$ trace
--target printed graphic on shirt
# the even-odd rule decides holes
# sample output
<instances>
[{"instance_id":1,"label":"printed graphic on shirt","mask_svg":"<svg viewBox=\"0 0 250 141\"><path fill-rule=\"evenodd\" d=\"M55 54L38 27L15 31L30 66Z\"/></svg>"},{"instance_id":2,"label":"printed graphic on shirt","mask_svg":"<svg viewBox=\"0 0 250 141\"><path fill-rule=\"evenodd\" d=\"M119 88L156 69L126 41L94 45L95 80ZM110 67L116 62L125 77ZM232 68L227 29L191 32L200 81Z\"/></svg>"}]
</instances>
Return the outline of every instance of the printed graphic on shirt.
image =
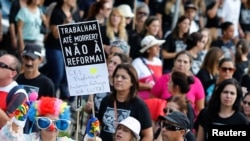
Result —
<instances>
[{"instance_id":1,"label":"printed graphic on shirt","mask_svg":"<svg viewBox=\"0 0 250 141\"><path fill-rule=\"evenodd\" d=\"M181 40L177 40L176 42L175 40L176 52L178 52L186 49L186 44Z\"/></svg>"},{"instance_id":2,"label":"printed graphic on shirt","mask_svg":"<svg viewBox=\"0 0 250 141\"><path fill-rule=\"evenodd\" d=\"M39 91L39 87L37 87L29 85L22 85L23 87L26 91L28 95L33 92L34 92L38 93Z\"/></svg>"},{"instance_id":3,"label":"printed graphic on shirt","mask_svg":"<svg viewBox=\"0 0 250 141\"><path fill-rule=\"evenodd\" d=\"M102 99L108 94L106 93L99 93L95 95L94 100L95 104L97 108L97 110L99 110Z\"/></svg>"},{"instance_id":4,"label":"printed graphic on shirt","mask_svg":"<svg viewBox=\"0 0 250 141\"><path fill-rule=\"evenodd\" d=\"M241 19L242 17L241 22L245 24L250 24L250 10L242 10L241 13Z\"/></svg>"},{"instance_id":5,"label":"printed graphic on shirt","mask_svg":"<svg viewBox=\"0 0 250 141\"><path fill-rule=\"evenodd\" d=\"M121 109L117 109L117 121L115 117L116 114L114 108L108 107L107 108L105 112L103 117L103 121L104 125L103 130L109 133L115 133L115 130L118 123L129 116L131 111L129 110Z\"/></svg>"}]
</instances>

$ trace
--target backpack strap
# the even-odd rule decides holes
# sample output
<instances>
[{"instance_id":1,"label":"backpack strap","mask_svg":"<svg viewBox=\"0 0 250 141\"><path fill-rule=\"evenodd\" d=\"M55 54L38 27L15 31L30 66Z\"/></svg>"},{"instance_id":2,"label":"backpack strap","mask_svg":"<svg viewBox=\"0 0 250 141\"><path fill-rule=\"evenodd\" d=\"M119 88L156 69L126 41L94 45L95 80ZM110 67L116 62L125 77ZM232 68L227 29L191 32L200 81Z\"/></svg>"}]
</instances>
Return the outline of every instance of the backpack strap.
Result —
<instances>
[{"instance_id":1,"label":"backpack strap","mask_svg":"<svg viewBox=\"0 0 250 141\"><path fill-rule=\"evenodd\" d=\"M16 91L24 87L21 85L16 85L18 86L14 86L9 92L6 98L6 105L8 105L11 100L12 96L14 95Z\"/></svg>"}]
</instances>

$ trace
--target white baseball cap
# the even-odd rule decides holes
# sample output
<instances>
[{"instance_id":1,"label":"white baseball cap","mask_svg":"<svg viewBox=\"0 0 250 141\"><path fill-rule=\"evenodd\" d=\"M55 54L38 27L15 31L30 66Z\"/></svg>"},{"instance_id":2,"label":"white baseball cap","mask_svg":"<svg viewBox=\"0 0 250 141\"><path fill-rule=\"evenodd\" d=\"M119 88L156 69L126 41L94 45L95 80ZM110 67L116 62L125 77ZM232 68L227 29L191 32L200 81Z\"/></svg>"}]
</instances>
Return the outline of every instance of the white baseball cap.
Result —
<instances>
[{"instance_id":1,"label":"white baseball cap","mask_svg":"<svg viewBox=\"0 0 250 141\"><path fill-rule=\"evenodd\" d=\"M151 47L156 46L154 45L159 45L159 46L163 44L164 42L165 44L165 40L159 40L155 38L155 37L151 35L148 35L144 37L141 42L141 46L142 48L140 50L141 53L143 53L148 49Z\"/></svg>"},{"instance_id":2,"label":"white baseball cap","mask_svg":"<svg viewBox=\"0 0 250 141\"><path fill-rule=\"evenodd\" d=\"M139 134L141 130L141 125L139 121L133 117L130 116L120 122L118 125L123 125L130 129L134 134L136 136L137 140L140 140L140 138Z\"/></svg>"},{"instance_id":3,"label":"white baseball cap","mask_svg":"<svg viewBox=\"0 0 250 141\"><path fill-rule=\"evenodd\" d=\"M124 17L130 17L130 18L134 17L134 14L131 9L129 5L125 4L122 4L118 6L118 9L123 13Z\"/></svg>"}]
</instances>

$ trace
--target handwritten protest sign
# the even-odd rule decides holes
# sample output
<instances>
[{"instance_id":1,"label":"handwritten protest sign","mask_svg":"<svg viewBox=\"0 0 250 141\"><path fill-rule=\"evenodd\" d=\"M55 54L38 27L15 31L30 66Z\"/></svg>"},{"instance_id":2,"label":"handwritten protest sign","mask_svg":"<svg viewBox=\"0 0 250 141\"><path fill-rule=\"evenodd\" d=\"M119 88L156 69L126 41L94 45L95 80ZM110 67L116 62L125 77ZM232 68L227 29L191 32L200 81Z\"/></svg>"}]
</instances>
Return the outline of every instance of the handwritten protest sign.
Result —
<instances>
[{"instance_id":1,"label":"handwritten protest sign","mask_svg":"<svg viewBox=\"0 0 250 141\"><path fill-rule=\"evenodd\" d=\"M66 71L69 90L71 96L86 95L97 93L108 92L110 91L107 68L104 51L102 44L101 36L98 21L88 21L84 22L58 26L61 46L63 53L64 60Z\"/></svg>"}]
</instances>

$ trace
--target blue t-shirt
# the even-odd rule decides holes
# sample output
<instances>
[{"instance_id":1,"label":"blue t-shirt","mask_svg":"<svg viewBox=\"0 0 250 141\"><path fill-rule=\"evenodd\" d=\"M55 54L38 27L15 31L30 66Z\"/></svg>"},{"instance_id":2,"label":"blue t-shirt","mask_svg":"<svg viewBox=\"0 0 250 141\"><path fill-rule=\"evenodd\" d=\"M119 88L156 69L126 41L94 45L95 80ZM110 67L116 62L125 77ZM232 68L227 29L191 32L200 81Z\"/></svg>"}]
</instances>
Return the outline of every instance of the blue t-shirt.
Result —
<instances>
[{"instance_id":1,"label":"blue t-shirt","mask_svg":"<svg viewBox=\"0 0 250 141\"><path fill-rule=\"evenodd\" d=\"M20 20L24 23L23 26L22 32L23 36L23 40L39 40L40 38L40 32L42 21L41 16L41 12L38 7L36 13L32 13L28 8L24 7L22 7L19 11L15 19L18 22Z\"/></svg>"}]
</instances>

